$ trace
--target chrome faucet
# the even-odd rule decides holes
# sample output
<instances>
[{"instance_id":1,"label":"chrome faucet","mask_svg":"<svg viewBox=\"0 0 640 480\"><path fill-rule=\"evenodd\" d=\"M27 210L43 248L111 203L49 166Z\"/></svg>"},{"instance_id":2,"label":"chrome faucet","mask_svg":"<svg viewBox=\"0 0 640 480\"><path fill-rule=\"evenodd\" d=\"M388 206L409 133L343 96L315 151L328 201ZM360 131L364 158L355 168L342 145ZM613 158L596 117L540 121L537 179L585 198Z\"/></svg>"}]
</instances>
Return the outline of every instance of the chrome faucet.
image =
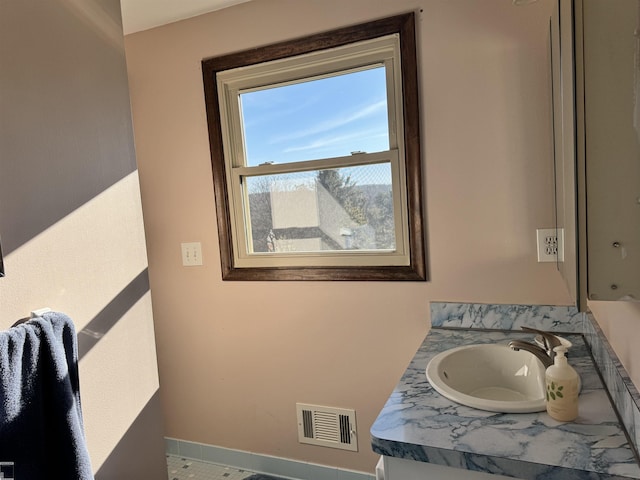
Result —
<instances>
[{"instance_id":1,"label":"chrome faucet","mask_svg":"<svg viewBox=\"0 0 640 480\"><path fill-rule=\"evenodd\" d=\"M554 348L563 344L558 337L549 332L539 330L523 326L521 329L527 332L539 334L542 338L542 341L544 348L535 344L521 340L513 340L508 344L510 348L516 351L525 350L536 356L543 364L546 369L554 363L555 352Z\"/></svg>"}]
</instances>

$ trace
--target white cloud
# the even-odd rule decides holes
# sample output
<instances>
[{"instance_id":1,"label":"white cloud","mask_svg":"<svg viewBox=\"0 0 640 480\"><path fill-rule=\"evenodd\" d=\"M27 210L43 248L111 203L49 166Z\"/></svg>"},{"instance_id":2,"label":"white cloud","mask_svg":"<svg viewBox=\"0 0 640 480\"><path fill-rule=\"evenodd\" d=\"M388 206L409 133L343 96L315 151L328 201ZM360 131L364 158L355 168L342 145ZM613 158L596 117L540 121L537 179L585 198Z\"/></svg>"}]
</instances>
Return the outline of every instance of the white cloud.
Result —
<instances>
[{"instance_id":1,"label":"white cloud","mask_svg":"<svg viewBox=\"0 0 640 480\"><path fill-rule=\"evenodd\" d=\"M334 135L318 139L306 144L287 148L283 150L284 153L288 153L321 149L333 146L355 138L356 139L378 139L387 137L387 132L372 133L371 131L356 131L345 135Z\"/></svg>"},{"instance_id":2,"label":"white cloud","mask_svg":"<svg viewBox=\"0 0 640 480\"><path fill-rule=\"evenodd\" d=\"M289 134L274 138L272 143L278 143L303 138L332 130L343 126L376 113L386 108L386 100L382 100L374 103L352 113L344 116L339 116L323 121L308 129L296 131Z\"/></svg>"}]
</instances>

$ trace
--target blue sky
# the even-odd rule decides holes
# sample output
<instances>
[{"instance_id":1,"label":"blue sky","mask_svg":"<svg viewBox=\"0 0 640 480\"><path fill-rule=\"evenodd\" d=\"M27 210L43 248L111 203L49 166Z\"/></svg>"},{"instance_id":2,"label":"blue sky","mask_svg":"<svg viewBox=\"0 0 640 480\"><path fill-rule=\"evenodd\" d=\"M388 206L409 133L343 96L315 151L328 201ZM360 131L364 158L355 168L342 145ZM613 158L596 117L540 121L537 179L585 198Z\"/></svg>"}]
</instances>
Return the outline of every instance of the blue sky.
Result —
<instances>
[{"instance_id":1,"label":"blue sky","mask_svg":"<svg viewBox=\"0 0 640 480\"><path fill-rule=\"evenodd\" d=\"M244 127L248 166L255 166L265 162L283 163L349 155L353 151L375 152L389 149L385 73L384 66L350 74L241 94Z\"/></svg>"}]
</instances>

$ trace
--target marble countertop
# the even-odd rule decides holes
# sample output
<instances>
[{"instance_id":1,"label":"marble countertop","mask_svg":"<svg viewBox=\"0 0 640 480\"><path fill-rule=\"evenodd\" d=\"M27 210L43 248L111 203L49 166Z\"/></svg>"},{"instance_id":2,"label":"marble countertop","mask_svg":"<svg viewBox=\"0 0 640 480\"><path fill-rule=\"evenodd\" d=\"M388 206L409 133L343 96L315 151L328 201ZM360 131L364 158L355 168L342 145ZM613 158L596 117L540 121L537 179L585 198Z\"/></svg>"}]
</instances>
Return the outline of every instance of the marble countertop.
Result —
<instances>
[{"instance_id":1,"label":"marble countertop","mask_svg":"<svg viewBox=\"0 0 640 480\"><path fill-rule=\"evenodd\" d=\"M501 414L469 408L451 401L437 393L426 380L425 369L430 359L438 353L457 346L481 343L505 343L514 338L531 339L533 335L514 331L492 331L432 328L371 428L372 448L377 454L526 479L609 479L640 478L640 471L635 452L631 447L614 411L591 356L581 335L565 335L574 345L569 354L569 361L581 376L583 386L579 399L579 416L574 422L562 423L554 420L545 412L521 414Z\"/></svg>"}]
</instances>

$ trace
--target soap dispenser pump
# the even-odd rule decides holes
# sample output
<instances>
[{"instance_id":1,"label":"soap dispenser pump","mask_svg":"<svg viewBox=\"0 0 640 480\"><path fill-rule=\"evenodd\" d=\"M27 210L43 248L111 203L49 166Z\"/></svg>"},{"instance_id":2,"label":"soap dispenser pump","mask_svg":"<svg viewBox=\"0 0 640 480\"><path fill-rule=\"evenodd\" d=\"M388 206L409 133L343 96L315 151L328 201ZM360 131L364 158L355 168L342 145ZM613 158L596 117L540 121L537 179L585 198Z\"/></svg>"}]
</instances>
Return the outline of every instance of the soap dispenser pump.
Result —
<instances>
[{"instance_id":1,"label":"soap dispenser pump","mask_svg":"<svg viewBox=\"0 0 640 480\"><path fill-rule=\"evenodd\" d=\"M546 373L546 405L548 414L556 420L566 422L574 420L578 415L578 407L579 377L577 373L569 364L565 355L567 350L566 346L558 346L553 349L556 354L554 360L554 364L547 368Z\"/></svg>"}]
</instances>

